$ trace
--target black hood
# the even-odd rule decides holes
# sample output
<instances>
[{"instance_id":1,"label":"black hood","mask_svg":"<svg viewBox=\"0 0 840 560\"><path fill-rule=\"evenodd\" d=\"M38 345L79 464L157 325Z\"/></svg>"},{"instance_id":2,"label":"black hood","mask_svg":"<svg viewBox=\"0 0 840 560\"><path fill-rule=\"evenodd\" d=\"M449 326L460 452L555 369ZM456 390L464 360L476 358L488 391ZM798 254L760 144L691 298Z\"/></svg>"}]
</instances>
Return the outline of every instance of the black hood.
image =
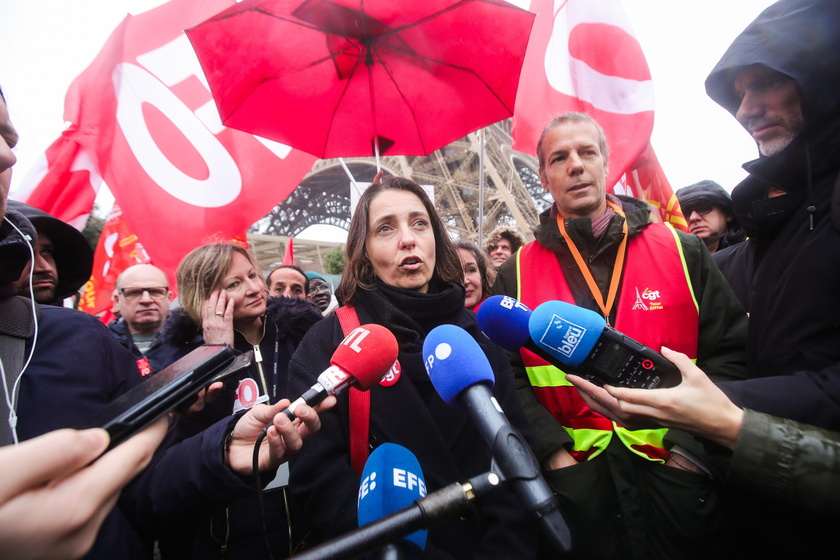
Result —
<instances>
[{"instance_id":1,"label":"black hood","mask_svg":"<svg viewBox=\"0 0 840 560\"><path fill-rule=\"evenodd\" d=\"M705 81L707 94L734 116L741 102L734 90L733 82L736 71L746 66L761 64L793 78L799 86L806 126L819 116L835 109L838 104L840 85L840 2L836 0L780 0L763 11L733 42Z\"/></svg>"},{"instance_id":2,"label":"black hood","mask_svg":"<svg viewBox=\"0 0 840 560\"><path fill-rule=\"evenodd\" d=\"M55 249L55 259L58 277L56 288L56 299L61 300L76 293L90 279L93 263L93 251L86 239L76 228L41 210L17 201L8 200L9 209L19 212L38 230L45 232L51 240Z\"/></svg>"}]
</instances>

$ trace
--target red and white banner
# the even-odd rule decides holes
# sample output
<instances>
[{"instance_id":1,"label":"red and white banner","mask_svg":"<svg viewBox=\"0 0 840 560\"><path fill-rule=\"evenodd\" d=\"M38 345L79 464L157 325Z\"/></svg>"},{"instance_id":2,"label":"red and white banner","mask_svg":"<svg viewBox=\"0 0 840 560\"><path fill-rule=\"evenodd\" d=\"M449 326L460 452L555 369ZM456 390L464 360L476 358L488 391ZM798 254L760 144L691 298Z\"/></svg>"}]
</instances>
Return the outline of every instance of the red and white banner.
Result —
<instances>
[{"instance_id":1,"label":"red and white banner","mask_svg":"<svg viewBox=\"0 0 840 560\"><path fill-rule=\"evenodd\" d=\"M72 126L49 146L24 179L20 187L15 189L13 198L42 210L72 225L81 231L86 223L102 182L95 161L95 154L88 150L72 139L73 131Z\"/></svg>"},{"instance_id":2,"label":"red and white banner","mask_svg":"<svg viewBox=\"0 0 840 560\"><path fill-rule=\"evenodd\" d=\"M146 13L126 17L110 37L95 61L72 83L65 100L65 119L73 125L63 136L92 153L100 173L154 263L171 277L183 255L209 239L234 238L289 195L316 160L309 154L223 126L193 50L183 31L235 3L231 0L173 0Z\"/></svg>"},{"instance_id":3,"label":"red and white banner","mask_svg":"<svg viewBox=\"0 0 840 560\"><path fill-rule=\"evenodd\" d=\"M544 127L554 116L571 110L590 114L605 130L610 150L608 188L622 190L622 184L628 188L627 193L650 202L660 210L660 216L683 230L687 225L674 195L650 147L650 137L653 129L654 109L653 83L643 52L619 0L532 0L529 10L537 14L522 70L513 120L514 150L536 155L536 145ZM656 185L641 184L639 180L655 179ZM626 173L628 178L624 183L619 183ZM665 198L646 198L654 194Z\"/></svg>"}]
</instances>

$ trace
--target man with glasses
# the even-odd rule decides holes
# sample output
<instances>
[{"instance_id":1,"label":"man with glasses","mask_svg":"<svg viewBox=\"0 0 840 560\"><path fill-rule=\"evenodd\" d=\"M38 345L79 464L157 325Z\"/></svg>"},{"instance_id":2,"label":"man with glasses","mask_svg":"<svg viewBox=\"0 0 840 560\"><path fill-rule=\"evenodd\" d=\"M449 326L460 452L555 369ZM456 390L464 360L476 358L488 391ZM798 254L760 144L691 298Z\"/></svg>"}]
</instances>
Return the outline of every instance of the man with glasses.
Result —
<instances>
[{"instance_id":1,"label":"man with glasses","mask_svg":"<svg viewBox=\"0 0 840 560\"><path fill-rule=\"evenodd\" d=\"M729 193L715 181L704 180L682 188L675 193L678 199L684 215L687 219L690 232L698 236L705 244L711 254L742 241L746 238L734 216L732 199Z\"/></svg>"},{"instance_id":2,"label":"man with glasses","mask_svg":"<svg viewBox=\"0 0 840 560\"><path fill-rule=\"evenodd\" d=\"M331 284L327 281L325 277L313 271L307 271L306 274L309 282L308 293L308 297L322 313L325 316L329 315L333 310L339 306L339 303L334 296Z\"/></svg>"},{"instance_id":3,"label":"man with glasses","mask_svg":"<svg viewBox=\"0 0 840 560\"><path fill-rule=\"evenodd\" d=\"M114 303L113 310L120 318L108 325L114 335L132 354L136 361L141 375L149 375L152 371L144 355L153 345L162 328L169 311L172 294L168 287L167 277L161 270L151 264L139 264L128 268L118 277L112 298Z\"/></svg>"}]
</instances>

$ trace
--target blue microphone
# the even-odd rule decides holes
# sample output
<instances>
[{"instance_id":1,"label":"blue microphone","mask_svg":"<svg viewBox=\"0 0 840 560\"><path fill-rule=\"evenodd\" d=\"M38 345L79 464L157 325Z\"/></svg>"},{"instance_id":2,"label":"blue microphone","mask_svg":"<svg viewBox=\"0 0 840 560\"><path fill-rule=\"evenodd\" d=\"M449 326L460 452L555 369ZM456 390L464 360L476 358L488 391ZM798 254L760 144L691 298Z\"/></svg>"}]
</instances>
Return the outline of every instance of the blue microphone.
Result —
<instances>
[{"instance_id":1,"label":"blue microphone","mask_svg":"<svg viewBox=\"0 0 840 560\"><path fill-rule=\"evenodd\" d=\"M543 352L549 354L553 359L547 361L566 371L582 375L595 383L638 388L671 387L678 385L683 377L676 366L657 352L608 326L604 318L596 312L562 301L555 300L543 303L532 312L529 321L530 340Z\"/></svg>"},{"instance_id":2,"label":"blue microphone","mask_svg":"<svg viewBox=\"0 0 840 560\"><path fill-rule=\"evenodd\" d=\"M509 296L497 295L486 299L482 304L477 313L477 322L480 329L491 341L509 351L517 352L522 348L529 350L551 364L561 369L565 366L554 357L533 342L530 335L529 324L532 310L521 302Z\"/></svg>"},{"instance_id":3,"label":"blue microphone","mask_svg":"<svg viewBox=\"0 0 840 560\"><path fill-rule=\"evenodd\" d=\"M504 480L508 482L526 510L540 521L555 547L564 551L570 549L570 533L558 509L556 498L541 475L538 463L527 443L518 431L510 424L490 390L494 385L495 377L489 362L481 348L469 333L454 325L439 325L427 335L423 348L424 363L433 385L442 399L452 406L463 406L468 412L479 432L491 450L494 461Z\"/></svg>"},{"instance_id":4,"label":"blue microphone","mask_svg":"<svg viewBox=\"0 0 840 560\"><path fill-rule=\"evenodd\" d=\"M361 527L411 505L416 501L426 496L427 492L421 467L413 453L404 447L393 443L383 443L372 452L364 466L358 497L358 523ZM398 542L385 546L375 558L392 559L405 558L423 551L426 544L427 530L423 529L401 538Z\"/></svg>"}]
</instances>

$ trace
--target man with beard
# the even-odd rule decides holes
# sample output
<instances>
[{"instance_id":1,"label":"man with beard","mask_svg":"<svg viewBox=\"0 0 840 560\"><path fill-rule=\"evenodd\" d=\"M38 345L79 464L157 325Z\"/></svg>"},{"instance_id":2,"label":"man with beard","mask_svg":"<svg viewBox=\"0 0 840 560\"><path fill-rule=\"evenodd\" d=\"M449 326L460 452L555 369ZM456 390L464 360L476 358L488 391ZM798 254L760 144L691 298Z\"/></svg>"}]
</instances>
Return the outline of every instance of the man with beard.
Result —
<instances>
[{"instance_id":1,"label":"man with beard","mask_svg":"<svg viewBox=\"0 0 840 560\"><path fill-rule=\"evenodd\" d=\"M93 263L93 251L84 236L72 226L45 212L20 202L10 200L7 207L20 213L34 225L37 233L37 239L34 248L34 261L29 262L18 279L14 284L18 295L29 298L34 296L35 301L41 304L61 305L63 299L75 294L90 279Z\"/></svg>"}]
</instances>

